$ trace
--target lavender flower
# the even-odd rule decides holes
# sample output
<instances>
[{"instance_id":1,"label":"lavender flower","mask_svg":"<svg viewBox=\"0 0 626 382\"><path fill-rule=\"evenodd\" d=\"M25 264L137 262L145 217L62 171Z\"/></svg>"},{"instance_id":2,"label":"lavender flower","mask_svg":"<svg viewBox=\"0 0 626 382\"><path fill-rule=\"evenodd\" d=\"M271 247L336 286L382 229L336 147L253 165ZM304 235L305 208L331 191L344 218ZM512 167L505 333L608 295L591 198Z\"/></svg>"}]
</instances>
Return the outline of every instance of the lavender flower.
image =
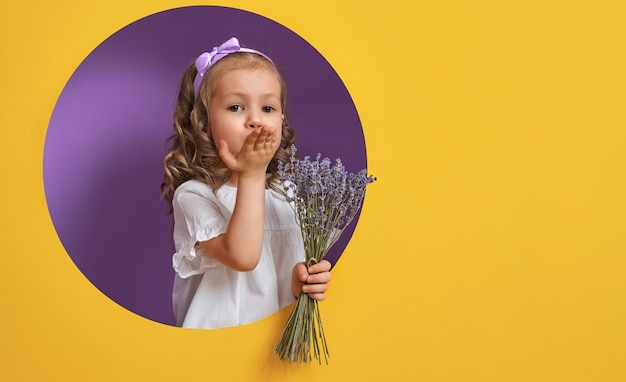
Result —
<instances>
[{"instance_id":1,"label":"lavender flower","mask_svg":"<svg viewBox=\"0 0 626 382\"><path fill-rule=\"evenodd\" d=\"M360 209L364 198L366 186L377 179L372 176L367 176L366 170L362 170L355 174L347 172L340 159L336 159L334 166L329 158L322 158L320 153L313 162L308 155L300 160L296 158L297 147L292 146L292 154L288 163L279 162L278 167L279 180L283 183L287 199L294 210L303 237L306 261L308 266L321 261ZM322 325L317 302L305 294L301 294L274 350L281 359L293 362L309 362L311 358L311 344L313 345L314 357L321 363L320 353L322 349L327 364L328 351Z\"/></svg>"}]
</instances>

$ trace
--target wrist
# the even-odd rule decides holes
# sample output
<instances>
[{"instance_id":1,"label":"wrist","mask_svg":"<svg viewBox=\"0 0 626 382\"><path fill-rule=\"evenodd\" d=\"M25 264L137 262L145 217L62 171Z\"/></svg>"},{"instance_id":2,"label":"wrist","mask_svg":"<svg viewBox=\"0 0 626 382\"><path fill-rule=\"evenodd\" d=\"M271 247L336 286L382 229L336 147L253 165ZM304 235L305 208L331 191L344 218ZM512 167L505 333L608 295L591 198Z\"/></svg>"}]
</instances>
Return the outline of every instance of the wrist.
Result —
<instances>
[{"instance_id":1,"label":"wrist","mask_svg":"<svg viewBox=\"0 0 626 382\"><path fill-rule=\"evenodd\" d=\"M243 171L238 173L238 182L242 182L254 184L259 183L265 184L266 178L266 174L265 170L261 170L255 171L251 170L249 171Z\"/></svg>"}]
</instances>

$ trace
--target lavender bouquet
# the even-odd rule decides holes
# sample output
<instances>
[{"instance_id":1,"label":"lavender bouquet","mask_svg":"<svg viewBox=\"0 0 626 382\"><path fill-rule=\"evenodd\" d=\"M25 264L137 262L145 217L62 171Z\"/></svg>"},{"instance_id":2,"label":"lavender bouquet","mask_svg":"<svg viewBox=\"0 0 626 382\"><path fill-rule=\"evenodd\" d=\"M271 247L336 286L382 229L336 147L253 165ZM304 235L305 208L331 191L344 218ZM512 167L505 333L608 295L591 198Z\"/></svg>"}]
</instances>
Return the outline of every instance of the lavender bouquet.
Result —
<instances>
[{"instance_id":1,"label":"lavender bouquet","mask_svg":"<svg viewBox=\"0 0 626 382\"><path fill-rule=\"evenodd\" d=\"M292 145L292 155L289 163L279 163L278 173L301 230L304 243L306 266L320 262L361 208L366 186L376 180L373 176L367 176L366 169L356 173L347 173L340 159L336 159L334 166L328 158L321 159L320 153L313 162L308 155L301 160L295 158L296 148ZM274 350L282 361L308 363L314 357L321 365L321 354L327 365L329 355L317 301L312 299L308 294L301 293L291 314L288 319Z\"/></svg>"}]
</instances>

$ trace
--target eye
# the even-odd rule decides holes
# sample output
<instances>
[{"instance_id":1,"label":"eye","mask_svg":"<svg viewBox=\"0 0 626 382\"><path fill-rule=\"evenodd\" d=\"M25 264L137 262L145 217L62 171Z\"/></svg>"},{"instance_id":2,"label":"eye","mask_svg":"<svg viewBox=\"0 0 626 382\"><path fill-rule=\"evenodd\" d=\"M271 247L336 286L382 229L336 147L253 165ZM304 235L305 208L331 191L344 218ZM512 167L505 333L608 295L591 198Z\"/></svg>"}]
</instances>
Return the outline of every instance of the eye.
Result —
<instances>
[{"instance_id":1,"label":"eye","mask_svg":"<svg viewBox=\"0 0 626 382\"><path fill-rule=\"evenodd\" d=\"M234 112L242 111L243 109L241 105L233 105L228 107L228 110Z\"/></svg>"},{"instance_id":2,"label":"eye","mask_svg":"<svg viewBox=\"0 0 626 382\"><path fill-rule=\"evenodd\" d=\"M262 109L263 112L266 113L270 113L276 109L270 106L264 106Z\"/></svg>"}]
</instances>

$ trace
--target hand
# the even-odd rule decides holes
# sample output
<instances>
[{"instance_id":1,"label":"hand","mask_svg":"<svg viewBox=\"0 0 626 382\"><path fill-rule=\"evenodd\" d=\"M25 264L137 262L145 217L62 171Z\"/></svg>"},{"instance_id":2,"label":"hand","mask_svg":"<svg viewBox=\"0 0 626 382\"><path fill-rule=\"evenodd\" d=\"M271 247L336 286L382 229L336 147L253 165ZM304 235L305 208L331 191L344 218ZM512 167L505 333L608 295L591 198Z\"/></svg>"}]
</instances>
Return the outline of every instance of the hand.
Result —
<instances>
[{"instance_id":1,"label":"hand","mask_svg":"<svg viewBox=\"0 0 626 382\"><path fill-rule=\"evenodd\" d=\"M331 266L330 262L326 260L322 260L322 261L307 268L305 263L299 263L294 266L292 274L292 289L293 293L296 297L300 295L301 292L307 293L313 300L321 301L325 300L328 287L328 283L331 279L330 270Z\"/></svg>"},{"instance_id":2,"label":"hand","mask_svg":"<svg viewBox=\"0 0 626 382\"><path fill-rule=\"evenodd\" d=\"M246 138L239 152L236 156L231 152L226 141L220 140L218 148L220 156L228 168L236 172L241 176L265 174L268 165L276 152L280 143L280 138L277 133L278 129L272 127L264 126L251 132Z\"/></svg>"}]
</instances>

